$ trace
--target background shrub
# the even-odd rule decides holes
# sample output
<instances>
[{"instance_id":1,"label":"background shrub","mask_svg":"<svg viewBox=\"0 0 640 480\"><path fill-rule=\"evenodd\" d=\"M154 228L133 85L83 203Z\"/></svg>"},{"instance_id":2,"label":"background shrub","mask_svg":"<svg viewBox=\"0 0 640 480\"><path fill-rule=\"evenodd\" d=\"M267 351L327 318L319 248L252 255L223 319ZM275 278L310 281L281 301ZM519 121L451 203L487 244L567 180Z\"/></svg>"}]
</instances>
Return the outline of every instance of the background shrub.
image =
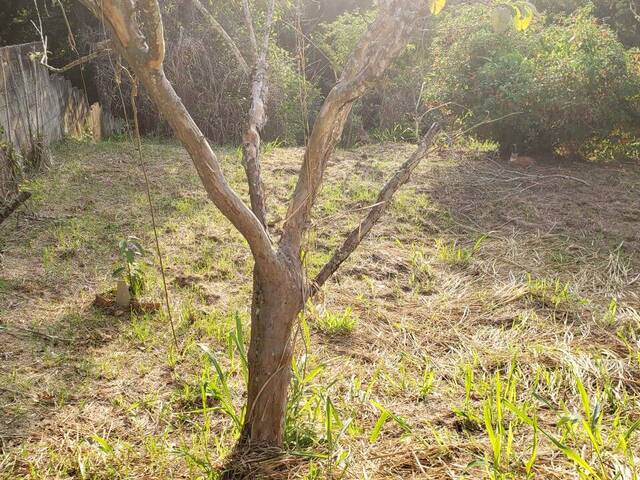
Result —
<instances>
[{"instance_id":1,"label":"background shrub","mask_svg":"<svg viewBox=\"0 0 640 480\"><path fill-rule=\"evenodd\" d=\"M168 39L165 64L166 74L197 124L208 138L219 144L236 144L240 142L245 124L248 107L249 81L224 43L213 35L210 27L190 1L163 0L165 35ZM301 143L304 138L304 124L308 119L303 116L300 104L300 91L305 88L308 104L308 115L312 117L319 98L318 90L298 73L294 53L278 46L274 40L270 53L270 85L268 99L269 120L264 135L266 141L278 140L289 145ZM100 102L117 115L124 116L122 97L128 110L130 84L126 75L119 76L122 84L118 86L114 73L113 59L104 59L96 65L95 79ZM228 2L215 2L209 9L236 40L241 49L246 48L246 42L240 41L247 36L240 8ZM146 134L171 135L171 131L142 89L138 103L141 128ZM100 27L83 33L88 43L98 40L102 31ZM246 58L250 58L250 52L245 52Z\"/></svg>"},{"instance_id":2,"label":"background shrub","mask_svg":"<svg viewBox=\"0 0 640 480\"><path fill-rule=\"evenodd\" d=\"M448 103L442 114L450 123L460 123L467 128L495 119L504 119L483 124L475 131L480 138L497 140L505 150L515 143L523 150L559 153L568 156L580 153L589 156L585 148L617 132L637 131L639 115L640 76L637 70L634 51L627 51L610 28L591 16L592 6L587 6L545 28L541 18L526 32L507 31L497 34L492 25L492 10L482 5L461 6L445 15L437 27L432 48L432 69L427 76L426 104Z\"/></svg>"},{"instance_id":3,"label":"background shrub","mask_svg":"<svg viewBox=\"0 0 640 480\"><path fill-rule=\"evenodd\" d=\"M592 0L593 10L593 15L607 24L615 32L622 43L628 47L640 47L640 22L633 15L630 7L631 3L629 0ZM554 17L559 16L569 15L586 4L583 0L534 0L534 4L540 9L548 13L550 20L554 20ZM640 5L639 3L637 10L640 14Z\"/></svg>"}]
</instances>

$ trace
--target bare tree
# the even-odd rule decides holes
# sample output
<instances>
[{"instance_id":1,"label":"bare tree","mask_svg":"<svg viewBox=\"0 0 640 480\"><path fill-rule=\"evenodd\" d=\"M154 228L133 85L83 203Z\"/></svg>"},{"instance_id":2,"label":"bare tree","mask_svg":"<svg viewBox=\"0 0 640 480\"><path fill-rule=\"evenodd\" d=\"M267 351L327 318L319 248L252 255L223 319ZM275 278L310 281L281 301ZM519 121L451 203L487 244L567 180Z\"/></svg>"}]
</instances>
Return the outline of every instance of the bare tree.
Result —
<instances>
[{"instance_id":1,"label":"bare tree","mask_svg":"<svg viewBox=\"0 0 640 480\"><path fill-rule=\"evenodd\" d=\"M248 125L244 139L244 161L248 179L251 207L247 206L226 180L215 153L166 78L163 66L165 48L162 18L157 0L79 0L108 26L116 49L126 60L190 155L210 199L247 240L254 259L254 285L251 313L251 337L249 351L249 382L245 423L240 442L248 445L282 446L287 393L291 377L290 364L293 350L291 336L293 326L305 303L355 249L381 216L396 190L407 181L411 172L426 154L435 132L433 128L415 153L381 191L378 201L356 231L352 232L314 282L306 278L301 259L301 250L304 237L310 226L312 208L320 189L328 162L340 138L353 104L372 84L380 79L391 62L405 47L411 34L433 6L432 0L378 0L379 14L353 51L339 80L327 96L311 132L295 190L289 206L280 240L276 242L270 236L266 220L267 205L260 174L260 130L266 120L264 102L267 86L267 53L273 6L271 1L262 46L258 44L247 0L243 4L254 61L252 76L252 98ZM242 53L234 49L236 57Z\"/></svg>"}]
</instances>

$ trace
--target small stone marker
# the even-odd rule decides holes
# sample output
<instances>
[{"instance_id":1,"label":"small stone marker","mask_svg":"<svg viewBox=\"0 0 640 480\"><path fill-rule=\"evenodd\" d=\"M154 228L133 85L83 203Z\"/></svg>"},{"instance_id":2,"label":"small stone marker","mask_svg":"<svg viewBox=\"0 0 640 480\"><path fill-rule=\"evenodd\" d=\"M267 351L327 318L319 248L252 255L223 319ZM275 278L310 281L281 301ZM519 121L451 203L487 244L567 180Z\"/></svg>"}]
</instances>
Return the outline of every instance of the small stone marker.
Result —
<instances>
[{"instance_id":1,"label":"small stone marker","mask_svg":"<svg viewBox=\"0 0 640 480\"><path fill-rule=\"evenodd\" d=\"M126 308L130 306L131 301L131 297L129 287L126 282L122 280L118 280L117 284L116 299L116 303L119 307Z\"/></svg>"}]
</instances>

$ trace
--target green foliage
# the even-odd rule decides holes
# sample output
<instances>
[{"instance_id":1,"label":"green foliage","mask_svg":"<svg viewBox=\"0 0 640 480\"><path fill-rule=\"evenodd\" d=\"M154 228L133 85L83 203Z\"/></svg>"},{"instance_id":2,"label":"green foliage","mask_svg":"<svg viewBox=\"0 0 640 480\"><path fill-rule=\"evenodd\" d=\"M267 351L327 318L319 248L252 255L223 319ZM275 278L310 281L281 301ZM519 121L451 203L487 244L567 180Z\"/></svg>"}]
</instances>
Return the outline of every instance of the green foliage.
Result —
<instances>
[{"instance_id":1,"label":"green foliage","mask_svg":"<svg viewBox=\"0 0 640 480\"><path fill-rule=\"evenodd\" d=\"M315 43L329 61L334 72L335 78L337 79L346 63L349 55L356 45L361 36L365 33L369 25L375 18L375 14L372 12L361 13L357 12L347 12L339 16L334 22L321 24L318 32L315 37Z\"/></svg>"},{"instance_id":2,"label":"green foliage","mask_svg":"<svg viewBox=\"0 0 640 480\"><path fill-rule=\"evenodd\" d=\"M633 4L628 0L590 0L594 7L593 12L594 16L606 23L617 35L621 42L629 47L640 47L640 23L634 16L630 8ZM584 6L584 0L532 0L535 5L552 17L570 14Z\"/></svg>"},{"instance_id":3,"label":"green foliage","mask_svg":"<svg viewBox=\"0 0 640 480\"><path fill-rule=\"evenodd\" d=\"M459 246L456 241L449 243L445 242L441 239L436 239L436 252L437 256L442 262L458 266L465 266L469 264L475 253L477 253L480 249L482 244L486 238L486 236L481 236L475 243L472 248L464 247Z\"/></svg>"},{"instance_id":4,"label":"green foliage","mask_svg":"<svg viewBox=\"0 0 640 480\"><path fill-rule=\"evenodd\" d=\"M588 6L544 29L541 21L535 21L525 33L510 29L503 32L496 32L492 18L494 10L483 5L463 6L444 16L438 26L433 45L433 68L427 79L426 103L448 103L449 121L461 121L467 128L491 119L503 120L483 124L476 131L480 138L497 139L505 148L518 143L522 150L553 151L567 155L588 155L587 146L605 139L615 131L634 132L639 117L640 77L632 52L627 52L609 28L594 19Z\"/></svg>"},{"instance_id":5,"label":"green foliage","mask_svg":"<svg viewBox=\"0 0 640 480\"><path fill-rule=\"evenodd\" d=\"M533 299L539 302L542 306L556 310L569 309L587 302L571 292L570 284L563 282L556 278L552 280L544 278L533 278L529 274L527 284L529 296Z\"/></svg>"},{"instance_id":6,"label":"green foliage","mask_svg":"<svg viewBox=\"0 0 640 480\"><path fill-rule=\"evenodd\" d=\"M329 336L350 334L357 327L358 319L349 306L343 312L335 312L324 310L315 315L315 321L314 326L321 332Z\"/></svg>"},{"instance_id":7,"label":"green foliage","mask_svg":"<svg viewBox=\"0 0 640 480\"><path fill-rule=\"evenodd\" d=\"M270 50L270 64L269 75L270 87L268 100L269 104L269 120L265 129L265 139L277 139L277 144L288 146L301 144L304 140L305 124L308 120L305 116L305 112L313 113L319 108L320 96L319 89L299 74L296 68L295 60L291 53L284 49L273 45Z\"/></svg>"},{"instance_id":8,"label":"green foliage","mask_svg":"<svg viewBox=\"0 0 640 480\"><path fill-rule=\"evenodd\" d=\"M137 237L130 236L126 239L119 242L119 266L114 270L112 274L114 278L122 278L127 282L131 294L134 298L140 296L146 287L146 277L140 261L146 252Z\"/></svg>"},{"instance_id":9,"label":"green foliage","mask_svg":"<svg viewBox=\"0 0 640 480\"><path fill-rule=\"evenodd\" d=\"M319 378L325 369L322 365L313 365L310 355L302 354L291 359L292 381L285 416L285 445L291 450L312 458L325 459L339 469L344 469L349 451L339 446L344 437L354 435L353 417L345 418L337 409L329 394L330 385ZM240 315L235 313L235 327L229 332L222 352L214 352L208 345L198 344L206 359L199 381L198 401L202 407L189 413L219 413L231 422L231 431L233 438L238 438L242 430L246 414L246 409L236 393L237 379L242 386L242 390L246 390L249 373L245 330ZM299 322L306 351L311 348L310 330L306 321L302 315ZM183 393L187 398L195 393L189 385ZM208 470L208 459L197 462L204 468ZM314 451L322 447L326 450L326 454Z\"/></svg>"}]
</instances>

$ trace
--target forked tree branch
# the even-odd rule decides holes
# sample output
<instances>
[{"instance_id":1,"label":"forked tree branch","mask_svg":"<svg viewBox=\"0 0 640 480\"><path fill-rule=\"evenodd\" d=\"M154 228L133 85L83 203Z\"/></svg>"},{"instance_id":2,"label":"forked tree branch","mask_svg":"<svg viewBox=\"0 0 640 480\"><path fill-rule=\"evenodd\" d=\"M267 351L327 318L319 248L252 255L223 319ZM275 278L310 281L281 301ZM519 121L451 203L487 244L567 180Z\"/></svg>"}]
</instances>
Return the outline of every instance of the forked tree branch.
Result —
<instances>
[{"instance_id":1,"label":"forked tree branch","mask_svg":"<svg viewBox=\"0 0 640 480\"><path fill-rule=\"evenodd\" d=\"M114 34L120 47L126 55L122 55L129 61L147 67L146 63L148 59L149 48L140 27L136 22L136 14L134 0L80 0L84 5L91 4L97 12L98 19L106 21Z\"/></svg>"},{"instance_id":2,"label":"forked tree branch","mask_svg":"<svg viewBox=\"0 0 640 480\"><path fill-rule=\"evenodd\" d=\"M264 35L260 52L258 46L248 1L243 1L243 16L248 29L249 37L252 48L252 56L255 62L253 66L253 74L244 57L235 43L222 26L215 18L202 4L199 0L192 0L197 9L207 18L213 30L222 36L246 75L251 78L251 103L248 115L247 126L243 136L243 161L248 183L251 207L252 210L267 231L268 230L265 193L261 173L260 159L261 133L267 120L266 109L266 99L268 91L268 82L267 77L269 44L275 4L275 0L270 0Z\"/></svg>"},{"instance_id":3,"label":"forked tree branch","mask_svg":"<svg viewBox=\"0 0 640 480\"><path fill-rule=\"evenodd\" d=\"M222 38L230 49L244 73L248 78L251 73L250 67L235 42L213 15L209 12L199 0L192 0L194 5L207 20L214 31L216 31Z\"/></svg>"},{"instance_id":4,"label":"forked tree branch","mask_svg":"<svg viewBox=\"0 0 640 480\"><path fill-rule=\"evenodd\" d=\"M420 21L427 13L427 0L379 0L380 13L361 40L349 59L340 79L328 95L319 113L310 136L297 184L287 214L280 243L280 247L292 255L299 254L303 236L308 227L311 211L322 182L327 163L340 139L353 103L364 94L371 85L380 79L391 62L405 48L412 33Z\"/></svg>"},{"instance_id":5,"label":"forked tree branch","mask_svg":"<svg viewBox=\"0 0 640 480\"><path fill-rule=\"evenodd\" d=\"M367 215L354 230L349 233L341 247L337 250L329 261L322 268L315 278L310 289L312 297L338 269L343 262L356 250L362 241L381 218L398 189L408 181L412 173L429 151L440 129L439 125L434 123L424 137L418 148L385 185L380 192L374 204Z\"/></svg>"},{"instance_id":6,"label":"forked tree branch","mask_svg":"<svg viewBox=\"0 0 640 480\"><path fill-rule=\"evenodd\" d=\"M260 52L256 52L256 64L251 86L251 106L249 112L247 128L243 136L243 160L248 182L251 206L254 213L266 229L268 229L267 221L266 202L260 164L261 132L267 122L266 105L268 90L268 81L267 77L268 65L268 56L271 30L275 5L275 0L270 0L265 29ZM251 22L250 15L245 21Z\"/></svg>"}]
</instances>

